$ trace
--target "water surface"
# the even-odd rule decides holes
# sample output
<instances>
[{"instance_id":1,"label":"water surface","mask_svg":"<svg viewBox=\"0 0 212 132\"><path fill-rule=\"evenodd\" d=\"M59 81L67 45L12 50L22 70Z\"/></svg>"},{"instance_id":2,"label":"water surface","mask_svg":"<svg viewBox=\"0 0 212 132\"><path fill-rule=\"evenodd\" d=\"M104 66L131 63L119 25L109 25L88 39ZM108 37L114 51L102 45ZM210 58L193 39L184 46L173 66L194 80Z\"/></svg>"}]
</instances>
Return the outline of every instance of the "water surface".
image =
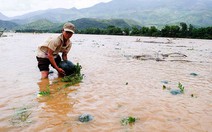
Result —
<instances>
[{"instance_id":1,"label":"water surface","mask_svg":"<svg viewBox=\"0 0 212 132\"><path fill-rule=\"evenodd\" d=\"M46 40L50 36L59 34L34 34L4 33L8 36L0 38L1 65L0 70L0 109L1 113L0 118L0 131L56 131L91 132L149 132L153 131L174 132L209 132L212 128L212 56L212 41L208 40L141 37L94 35L81 35L75 34L72 39L73 45L68 57L74 64L78 63L83 67L82 72L84 76L83 82L77 85L61 89L64 84L57 76L57 72L53 69L54 73L49 75L49 79L40 80L40 74L37 67L36 54L37 46ZM85 123L78 121L78 117L86 112L94 117L92 121ZM171 95L170 90L177 89L179 81L185 88L184 94L176 95ZM121 125L121 119L130 116L138 119L134 124L128 125ZM51 95L44 97L38 97L37 93L46 89L50 87ZM163 84L168 88L163 90ZM22 120L21 115L27 117ZM163 54L168 54L168 57L164 57ZM190 74L195 72L197 76Z\"/></svg>"}]
</instances>

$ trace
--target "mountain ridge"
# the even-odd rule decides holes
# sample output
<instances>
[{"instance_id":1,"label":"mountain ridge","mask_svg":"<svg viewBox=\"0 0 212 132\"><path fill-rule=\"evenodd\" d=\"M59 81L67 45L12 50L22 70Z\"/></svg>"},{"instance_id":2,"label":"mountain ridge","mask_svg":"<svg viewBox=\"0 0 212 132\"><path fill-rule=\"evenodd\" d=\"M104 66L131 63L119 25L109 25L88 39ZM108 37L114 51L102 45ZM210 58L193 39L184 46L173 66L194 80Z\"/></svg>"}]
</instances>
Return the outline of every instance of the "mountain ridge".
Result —
<instances>
[{"instance_id":1,"label":"mountain ridge","mask_svg":"<svg viewBox=\"0 0 212 132\"><path fill-rule=\"evenodd\" d=\"M179 1L173 0L135 0L131 1L127 0L113 0L104 4L103 2L90 7L81 9L72 8L68 9L59 8L46 10L42 10L25 14L21 16L17 16L9 19L11 21L20 24L26 24L41 19L46 19L51 21L55 23L59 22L63 22L75 20L83 18L109 19L127 19L135 21L142 26L163 26L169 24L175 24L181 22L185 22L190 24L199 26L203 27L212 25L212 0L177 0Z\"/></svg>"}]
</instances>

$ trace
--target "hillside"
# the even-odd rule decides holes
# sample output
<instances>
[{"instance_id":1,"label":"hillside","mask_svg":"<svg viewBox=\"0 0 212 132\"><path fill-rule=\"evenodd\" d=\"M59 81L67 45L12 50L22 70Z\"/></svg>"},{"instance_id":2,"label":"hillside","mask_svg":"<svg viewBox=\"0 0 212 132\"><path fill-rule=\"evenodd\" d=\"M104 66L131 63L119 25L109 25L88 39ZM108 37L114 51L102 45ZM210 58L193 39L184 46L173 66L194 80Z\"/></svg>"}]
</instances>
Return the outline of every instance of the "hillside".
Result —
<instances>
[{"instance_id":1,"label":"hillside","mask_svg":"<svg viewBox=\"0 0 212 132\"><path fill-rule=\"evenodd\" d=\"M121 28L130 28L134 25L138 26L137 25L137 23L132 21L129 21L121 19L102 19L86 18L81 18L83 19L78 19L70 22L72 22L76 26L78 30L82 30L88 28L95 28L93 27L97 28L104 29L111 25L114 26Z\"/></svg>"},{"instance_id":2,"label":"hillside","mask_svg":"<svg viewBox=\"0 0 212 132\"><path fill-rule=\"evenodd\" d=\"M88 28L97 28L104 29L111 25L114 26L121 28L130 28L133 26L138 26L136 22L128 20L116 19L103 19L85 18L81 18L83 19L79 19L71 21L76 27L77 30L82 30ZM12 29L22 31L24 30L27 31L37 31L54 32L61 32L61 31L63 24L64 23L54 23L50 21L45 19L40 19L42 20L37 20L37 21L22 25L17 26Z\"/></svg>"},{"instance_id":3,"label":"hillside","mask_svg":"<svg viewBox=\"0 0 212 132\"><path fill-rule=\"evenodd\" d=\"M13 28L18 26L19 25L13 22L0 20L0 30L3 29L7 29L8 30L13 29Z\"/></svg>"},{"instance_id":4,"label":"hillside","mask_svg":"<svg viewBox=\"0 0 212 132\"><path fill-rule=\"evenodd\" d=\"M46 30L54 28L54 27L58 25L55 23L50 22L49 20L43 19L42 20L38 20L34 22L27 24L16 27L16 29L22 30L29 29L42 30Z\"/></svg>"}]
</instances>

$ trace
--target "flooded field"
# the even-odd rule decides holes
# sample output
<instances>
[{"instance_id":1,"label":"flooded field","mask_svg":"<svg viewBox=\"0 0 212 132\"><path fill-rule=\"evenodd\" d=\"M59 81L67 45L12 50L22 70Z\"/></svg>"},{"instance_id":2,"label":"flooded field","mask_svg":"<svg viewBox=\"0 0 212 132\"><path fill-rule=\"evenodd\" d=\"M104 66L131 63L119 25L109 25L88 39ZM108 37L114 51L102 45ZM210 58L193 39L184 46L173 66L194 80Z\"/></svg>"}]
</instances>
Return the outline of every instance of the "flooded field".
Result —
<instances>
[{"instance_id":1,"label":"flooded field","mask_svg":"<svg viewBox=\"0 0 212 132\"><path fill-rule=\"evenodd\" d=\"M56 132L60 131L79 132L180 132L211 132L212 126L212 40L185 39L138 37L97 35L81 35L75 34L72 39L73 44L72 49L68 56L73 63L79 63L82 67L82 72L84 76L82 83L65 88L60 88L66 84L60 81L62 79L57 77L57 72L53 69L48 79L40 80L40 73L37 67L36 52L37 46L44 41L51 35L58 35L56 34L31 34L5 33L6 37L0 37L0 49L1 55L0 60L1 64L0 69L0 131L5 132L24 131L28 132L31 131ZM88 122L80 122L79 117L84 114L92 115L92 119ZM49 96L38 96L38 93L46 89L50 90ZM124 120L128 118L132 120Z\"/></svg>"}]
</instances>

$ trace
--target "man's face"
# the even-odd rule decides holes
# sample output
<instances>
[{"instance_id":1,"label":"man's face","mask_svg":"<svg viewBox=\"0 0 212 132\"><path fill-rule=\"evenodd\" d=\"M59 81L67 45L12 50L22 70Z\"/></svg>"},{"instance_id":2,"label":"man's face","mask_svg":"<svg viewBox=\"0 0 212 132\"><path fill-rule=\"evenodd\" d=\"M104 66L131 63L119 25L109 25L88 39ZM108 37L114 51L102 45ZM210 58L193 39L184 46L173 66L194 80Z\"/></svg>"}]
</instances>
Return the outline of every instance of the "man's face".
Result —
<instances>
[{"instance_id":1,"label":"man's face","mask_svg":"<svg viewBox=\"0 0 212 132\"><path fill-rule=\"evenodd\" d=\"M64 31L63 30L63 35L66 40L72 37L73 33L72 32Z\"/></svg>"}]
</instances>

